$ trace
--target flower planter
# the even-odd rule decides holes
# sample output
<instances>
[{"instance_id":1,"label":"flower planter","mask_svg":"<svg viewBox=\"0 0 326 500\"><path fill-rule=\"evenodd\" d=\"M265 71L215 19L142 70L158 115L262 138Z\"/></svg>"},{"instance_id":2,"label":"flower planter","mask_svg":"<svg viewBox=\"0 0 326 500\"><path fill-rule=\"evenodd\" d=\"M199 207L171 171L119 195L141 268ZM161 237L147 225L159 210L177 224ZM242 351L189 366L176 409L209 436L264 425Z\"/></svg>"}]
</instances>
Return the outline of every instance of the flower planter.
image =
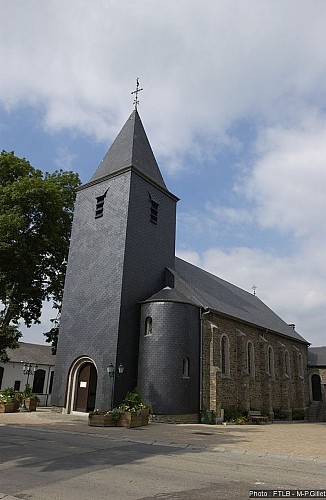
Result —
<instances>
[{"instance_id":1,"label":"flower planter","mask_svg":"<svg viewBox=\"0 0 326 500\"><path fill-rule=\"evenodd\" d=\"M142 421L142 425L148 425L149 417L149 410L150 409L146 408L142 410L141 415Z\"/></svg>"},{"instance_id":2,"label":"flower planter","mask_svg":"<svg viewBox=\"0 0 326 500\"><path fill-rule=\"evenodd\" d=\"M126 427L130 428L139 427L146 424L143 424L144 419L141 413L131 412L128 411L121 414L121 416L117 424L120 427Z\"/></svg>"},{"instance_id":3,"label":"flower planter","mask_svg":"<svg viewBox=\"0 0 326 500\"><path fill-rule=\"evenodd\" d=\"M13 401L12 403L0 403L0 413L9 413L14 412L15 409L15 405Z\"/></svg>"},{"instance_id":4,"label":"flower planter","mask_svg":"<svg viewBox=\"0 0 326 500\"><path fill-rule=\"evenodd\" d=\"M18 411L20 406L20 401L17 399L15 399L13 405L14 403L14 411Z\"/></svg>"},{"instance_id":5,"label":"flower planter","mask_svg":"<svg viewBox=\"0 0 326 500\"><path fill-rule=\"evenodd\" d=\"M35 400L31 400L30 398L26 398L25 401L26 410L29 412L31 412L36 411L37 401Z\"/></svg>"},{"instance_id":6,"label":"flower planter","mask_svg":"<svg viewBox=\"0 0 326 500\"><path fill-rule=\"evenodd\" d=\"M109 415L90 415L88 419L88 425L93 426L101 427L105 427L116 426L117 422Z\"/></svg>"}]
</instances>

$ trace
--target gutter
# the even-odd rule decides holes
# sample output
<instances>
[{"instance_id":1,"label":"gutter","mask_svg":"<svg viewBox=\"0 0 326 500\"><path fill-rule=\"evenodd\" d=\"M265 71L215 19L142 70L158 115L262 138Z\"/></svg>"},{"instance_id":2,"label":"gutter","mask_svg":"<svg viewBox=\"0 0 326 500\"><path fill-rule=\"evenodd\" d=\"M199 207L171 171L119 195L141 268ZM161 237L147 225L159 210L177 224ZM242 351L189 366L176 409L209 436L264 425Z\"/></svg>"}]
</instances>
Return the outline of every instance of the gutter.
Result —
<instances>
[{"instance_id":1,"label":"gutter","mask_svg":"<svg viewBox=\"0 0 326 500\"><path fill-rule=\"evenodd\" d=\"M200 387L199 402L199 417L201 423L202 412L203 408L203 321L203 317L211 312L209 308L207 307L201 307L200 310L200 362L199 383Z\"/></svg>"}]
</instances>

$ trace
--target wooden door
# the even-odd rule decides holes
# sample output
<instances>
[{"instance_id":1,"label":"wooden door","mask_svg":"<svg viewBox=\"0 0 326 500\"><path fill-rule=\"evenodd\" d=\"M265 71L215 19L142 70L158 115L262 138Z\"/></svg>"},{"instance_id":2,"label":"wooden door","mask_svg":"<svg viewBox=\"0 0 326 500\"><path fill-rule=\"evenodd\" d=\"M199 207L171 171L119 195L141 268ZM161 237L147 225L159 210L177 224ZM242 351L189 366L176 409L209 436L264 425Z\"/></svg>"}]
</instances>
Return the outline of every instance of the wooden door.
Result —
<instances>
[{"instance_id":1,"label":"wooden door","mask_svg":"<svg viewBox=\"0 0 326 500\"><path fill-rule=\"evenodd\" d=\"M80 368L77 379L76 395L74 409L76 411L85 412L89 412L95 408L96 389L97 383L97 374L95 366L91 363L86 363Z\"/></svg>"}]
</instances>

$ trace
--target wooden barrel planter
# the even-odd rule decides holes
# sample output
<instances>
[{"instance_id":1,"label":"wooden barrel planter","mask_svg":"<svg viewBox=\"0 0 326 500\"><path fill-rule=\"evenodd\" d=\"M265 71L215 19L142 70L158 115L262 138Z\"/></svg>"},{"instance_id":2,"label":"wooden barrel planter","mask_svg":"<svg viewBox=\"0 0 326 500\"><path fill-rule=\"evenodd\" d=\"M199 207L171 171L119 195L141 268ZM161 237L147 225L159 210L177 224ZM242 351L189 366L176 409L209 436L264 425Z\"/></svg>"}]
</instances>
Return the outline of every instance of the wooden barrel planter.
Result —
<instances>
[{"instance_id":1,"label":"wooden barrel planter","mask_svg":"<svg viewBox=\"0 0 326 500\"><path fill-rule=\"evenodd\" d=\"M26 410L29 412L33 412L36 411L37 403L37 401L29 398L26 398L25 401Z\"/></svg>"},{"instance_id":2,"label":"wooden barrel planter","mask_svg":"<svg viewBox=\"0 0 326 500\"><path fill-rule=\"evenodd\" d=\"M149 410L145 409L147 410L142 410L140 413L127 411L123 413L122 413L117 425L121 427L121 426L131 428L143 426L148 424L149 412Z\"/></svg>"},{"instance_id":3,"label":"wooden barrel planter","mask_svg":"<svg viewBox=\"0 0 326 500\"><path fill-rule=\"evenodd\" d=\"M97 414L99 415L89 415L88 421L88 425L92 426L101 427L107 427L116 426L117 424L116 420L113 419L111 415L107 415L103 414L104 415Z\"/></svg>"},{"instance_id":4,"label":"wooden barrel planter","mask_svg":"<svg viewBox=\"0 0 326 500\"><path fill-rule=\"evenodd\" d=\"M0 403L0 413L11 413L15 411L15 403L13 402L11 403Z\"/></svg>"}]
</instances>

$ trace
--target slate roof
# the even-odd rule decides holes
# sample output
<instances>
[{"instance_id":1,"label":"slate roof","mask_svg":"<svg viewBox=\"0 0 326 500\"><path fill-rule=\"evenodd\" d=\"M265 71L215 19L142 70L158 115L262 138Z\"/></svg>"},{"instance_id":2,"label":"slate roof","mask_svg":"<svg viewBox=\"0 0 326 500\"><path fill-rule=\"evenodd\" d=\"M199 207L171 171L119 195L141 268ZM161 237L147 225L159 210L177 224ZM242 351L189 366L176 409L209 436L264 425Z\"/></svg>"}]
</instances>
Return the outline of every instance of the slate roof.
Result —
<instances>
[{"instance_id":1,"label":"slate roof","mask_svg":"<svg viewBox=\"0 0 326 500\"><path fill-rule=\"evenodd\" d=\"M308 344L308 342L268 307L256 296L241 289L236 286L213 275L177 257L175 259L175 269L168 269L175 276L175 288L190 299L194 303L202 307L207 307L213 311L224 315L277 333L295 340Z\"/></svg>"},{"instance_id":2,"label":"slate roof","mask_svg":"<svg viewBox=\"0 0 326 500\"><path fill-rule=\"evenodd\" d=\"M176 290L171 288L167 286L155 294L153 295L148 299L141 303L156 302L164 301L166 302L170 302L185 303L193 305L198 305L197 303L191 300L187 297Z\"/></svg>"},{"instance_id":3,"label":"slate roof","mask_svg":"<svg viewBox=\"0 0 326 500\"><path fill-rule=\"evenodd\" d=\"M137 110L134 110L128 119L101 162L89 182L97 181L126 168L132 166L163 189L167 190L166 186L155 158L142 123Z\"/></svg>"},{"instance_id":4,"label":"slate roof","mask_svg":"<svg viewBox=\"0 0 326 500\"><path fill-rule=\"evenodd\" d=\"M309 347L308 350L308 365L311 366L321 366L326 367L326 346L323 346L319 347Z\"/></svg>"},{"instance_id":5,"label":"slate roof","mask_svg":"<svg viewBox=\"0 0 326 500\"><path fill-rule=\"evenodd\" d=\"M10 362L21 362L34 363L40 365L55 365L55 357L56 356L52 355L51 346L19 342L19 348L15 349L8 349L7 353L10 359Z\"/></svg>"}]
</instances>

